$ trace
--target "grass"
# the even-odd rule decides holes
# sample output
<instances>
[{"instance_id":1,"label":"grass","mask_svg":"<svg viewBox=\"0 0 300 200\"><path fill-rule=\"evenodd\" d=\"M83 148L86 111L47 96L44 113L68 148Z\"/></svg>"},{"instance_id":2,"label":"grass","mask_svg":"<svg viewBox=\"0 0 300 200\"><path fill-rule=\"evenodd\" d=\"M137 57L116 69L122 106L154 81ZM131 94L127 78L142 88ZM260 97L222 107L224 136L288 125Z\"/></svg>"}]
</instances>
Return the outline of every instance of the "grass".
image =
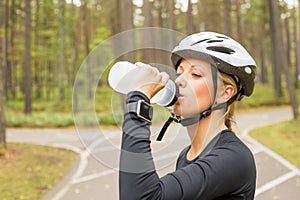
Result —
<instances>
[{"instance_id":1,"label":"grass","mask_svg":"<svg viewBox=\"0 0 300 200\"><path fill-rule=\"evenodd\" d=\"M49 191L66 173L77 158L78 155L70 151L61 149L48 147L29 144L22 144L8 143L8 149L0 155L0 192L1 200L13 200L18 199L31 200L35 200L39 199Z\"/></svg>"},{"instance_id":2,"label":"grass","mask_svg":"<svg viewBox=\"0 0 300 200\"><path fill-rule=\"evenodd\" d=\"M272 109L284 106L289 106L289 97L286 91L284 92L284 96L279 98L274 96L274 92L271 86L267 85L257 84L254 89L254 91L251 97L245 97L241 100L243 101L238 102L238 109L246 112L248 111L255 110L259 109L262 110L271 108ZM296 94L298 95L298 100L300 97L300 91Z\"/></svg>"},{"instance_id":3,"label":"grass","mask_svg":"<svg viewBox=\"0 0 300 200\"><path fill-rule=\"evenodd\" d=\"M25 115L24 113L10 110L6 112L6 119L7 127L22 128L32 127L35 128L42 128L47 127L49 128L54 127L58 128L62 127L66 127L73 126L74 123L73 118L71 113L59 112L38 112L36 111L29 115Z\"/></svg>"},{"instance_id":4,"label":"grass","mask_svg":"<svg viewBox=\"0 0 300 200\"><path fill-rule=\"evenodd\" d=\"M23 103L22 99L10 100L6 103L6 113L7 127L32 127L36 128L47 127L66 127L73 126L74 122L72 110L72 92L71 88L68 90L66 100L62 102L55 100L34 99L32 105L33 109L32 114L28 115L23 114ZM96 114L96 122L102 125L119 125L122 121L122 115L121 96L112 91L112 89L107 86L101 86L103 87L98 87L93 99L86 102L86 99L80 103L80 109L85 111L87 110L90 112L81 112L78 117L82 126L96 125L94 120L90 118L91 114L91 111ZM271 85L265 85L257 84L251 98L246 97L240 102L238 104L237 108L239 112L246 112L259 109L261 110L266 109L272 109L284 106L288 106L289 102L287 93L281 98L275 98L273 92ZM154 119L156 122L167 119L167 113L161 109L156 108ZM300 92L297 92L299 100L300 97Z\"/></svg>"},{"instance_id":5,"label":"grass","mask_svg":"<svg viewBox=\"0 0 300 200\"><path fill-rule=\"evenodd\" d=\"M7 127L22 128L57 128L74 126L74 120L72 108L71 96L68 101L61 103L55 101L41 100L35 99L33 102L33 106L32 113L27 115L23 113L23 102L20 100L10 100L6 105L6 123ZM85 126L94 126L100 124L105 126L114 125L121 125L123 116L121 95L114 92L107 86L99 87L95 94L94 99L90 100L83 98L83 102L79 105L80 114L76 114L76 123ZM165 109L155 106L154 119L154 123L167 119L168 115ZM96 114L96 121L94 118L94 114Z\"/></svg>"},{"instance_id":6,"label":"grass","mask_svg":"<svg viewBox=\"0 0 300 200\"><path fill-rule=\"evenodd\" d=\"M250 132L250 135L257 140L270 148L281 155L292 163L300 169L300 119L296 119L298 120L293 120L280 123L262 128L256 129Z\"/></svg>"},{"instance_id":7,"label":"grass","mask_svg":"<svg viewBox=\"0 0 300 200\"><path fill-rule=\"evenodd\" d=\"M72 97L71 92L65 101L61 102L54 100L37 99L33 99L32 106L32 113L25 115L23 112L23 108L24 104L22 99L11 100L7 101L5 108L6 114L6 123L7 127L23 128L27 127L36 128L57 128L74 126L74 122L72 108ZM102 87L96 92L94 100L90 100L95 104L95 109L93 110L97 115L97 120L103 124L108 125L112 125L116 124L116 123L113 117L111 101L112 91L108 86ZM91 102L87 102L85 105L81 106L81 109L87 109L91 110ZM87 119L83 121L87 126L91 124L91 120Z\"/></svg>"}]
</instances>

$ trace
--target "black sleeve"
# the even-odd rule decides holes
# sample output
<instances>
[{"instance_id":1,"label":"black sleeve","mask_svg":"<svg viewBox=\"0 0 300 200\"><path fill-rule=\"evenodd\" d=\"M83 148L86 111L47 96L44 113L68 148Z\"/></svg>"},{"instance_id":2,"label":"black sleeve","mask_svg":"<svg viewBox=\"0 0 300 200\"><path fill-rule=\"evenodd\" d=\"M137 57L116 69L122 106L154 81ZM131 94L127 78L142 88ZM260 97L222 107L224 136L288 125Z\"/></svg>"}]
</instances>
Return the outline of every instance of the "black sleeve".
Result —
<instances>
[{"instance_id":1,"label":"black sleeve","mask_svg":"<svg viewBox=\"0 0 300 200\"><path fill-rule=\"evenodd\" d=\"M124 117L122 141L120 161L119 182L119 190L120 200L131 200L150 199L157 200L162 199L166 200L195 199L213 199L233 191L238 191L241 186L240 182L247 182L248 175L246 167L247 163L243 162L244 158L237 158L235 154L240 155L240 150L236 151L222 147L216 149L203 159L198 160L187 166L165 176L160 179L156 172L150 146L150 123L140 119L135 114L125 113ZM150 101L146 96L139 92L133 92L128 94L126 103L143 99L148 102ZM234 149L239 144L232 144Z\"/></svg>"}]
</instances>

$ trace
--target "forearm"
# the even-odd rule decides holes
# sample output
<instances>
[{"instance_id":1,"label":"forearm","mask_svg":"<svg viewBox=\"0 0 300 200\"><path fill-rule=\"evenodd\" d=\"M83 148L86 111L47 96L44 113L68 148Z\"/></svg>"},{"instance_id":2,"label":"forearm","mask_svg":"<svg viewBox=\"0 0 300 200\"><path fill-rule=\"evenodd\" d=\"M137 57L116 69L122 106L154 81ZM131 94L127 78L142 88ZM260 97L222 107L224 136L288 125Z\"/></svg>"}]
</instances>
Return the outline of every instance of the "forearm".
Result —
<instances>
[{"instance_id":1,"label":"forearm","mask_svg":"<svg viewBox=\"0 0 300 200\"><path fill-rule=\"evenodd\" d=\"M120 189L120 199L137 199L148 198L158 191L159 185L159 179L155 170L154 164L151 152L150 143L150 127L151 123L146 121L139 118L133 113L125 113L124 116L123 130L120 163L119 181ZM126 100L126 104L137 101L142 99L149 103L149 100L146 96L139 92L133 92L128 95Z\"/></svg>"}]
</instances>

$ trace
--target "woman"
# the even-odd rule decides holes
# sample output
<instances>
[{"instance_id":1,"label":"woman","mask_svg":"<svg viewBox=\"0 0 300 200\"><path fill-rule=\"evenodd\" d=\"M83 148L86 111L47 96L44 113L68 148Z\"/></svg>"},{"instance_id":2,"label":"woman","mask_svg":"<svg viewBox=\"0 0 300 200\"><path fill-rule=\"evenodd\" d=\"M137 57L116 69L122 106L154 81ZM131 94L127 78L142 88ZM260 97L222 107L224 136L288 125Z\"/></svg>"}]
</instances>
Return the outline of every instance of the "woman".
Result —
<instances>
[{"instance_id":1,"label":"woman","mask_svg":"<svg viewBox=\"0 0 300 200\"><path fill-rule=\"evenodd\" d=\"M171 59L177 71L178 76L175 82L179 89L180 94L177 101L173 106L174 115L183 117L180 123L187 128L191 144L180 153L176 166L176 171L159 178L156 172L152 157L149 138L152 113L152 109L149 101L165 84L170 79L166 73L162 73L148 65L137 63L139 67L138 77L146 83L135 91L129 93L126 100L126 110L124 116L121 157L119 177L120 199L168 199L173 200L186 199L190 200L231 199L242 199L249 200L254 198L256 178L256 169L252 153L238 137L233 132L231 125L234 111L234 101L239 100L244 96L249 96L253 93L255 63L253 59L241 45L227 36L211 32L202 32L187 37L173 50Z\"/></svg>"}]
</instances>

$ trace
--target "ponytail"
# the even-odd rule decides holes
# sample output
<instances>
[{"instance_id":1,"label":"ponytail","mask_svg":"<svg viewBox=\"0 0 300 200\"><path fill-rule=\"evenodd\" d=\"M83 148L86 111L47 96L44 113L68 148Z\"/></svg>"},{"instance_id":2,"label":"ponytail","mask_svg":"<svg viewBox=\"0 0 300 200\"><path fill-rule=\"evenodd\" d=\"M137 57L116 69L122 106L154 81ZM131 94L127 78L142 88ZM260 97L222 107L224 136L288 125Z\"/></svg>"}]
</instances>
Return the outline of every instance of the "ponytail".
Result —
<instances>
[{"instance_id":1,"label":"ponytail","mask_svg":"<svg viewBox=\"0 0 300 200\"><path fill-rule=\"evenodd\" d=\"M233 132L234 132L233 129L233 124L235 124L235 102L232 103L232 104L228 106L225 117L225 124L227 128Z\"/></svg>"},{"instance_id":2,"label":"ponytail","mask_svg":"<svg viewBox=\"0 0 300 200\"><path fill-rule=\"evenodd\" d=\"M233 124L235 124L235 102L232 102L227 108L225 115L225 124L227 128L233 132ZM234 91L233 96L236 95L237 91L237 86L235 81L232 77L228 75L223 73L219 73L221 79L225 85L232 85L234 87Z\"/></svg>"}]
</instances>

